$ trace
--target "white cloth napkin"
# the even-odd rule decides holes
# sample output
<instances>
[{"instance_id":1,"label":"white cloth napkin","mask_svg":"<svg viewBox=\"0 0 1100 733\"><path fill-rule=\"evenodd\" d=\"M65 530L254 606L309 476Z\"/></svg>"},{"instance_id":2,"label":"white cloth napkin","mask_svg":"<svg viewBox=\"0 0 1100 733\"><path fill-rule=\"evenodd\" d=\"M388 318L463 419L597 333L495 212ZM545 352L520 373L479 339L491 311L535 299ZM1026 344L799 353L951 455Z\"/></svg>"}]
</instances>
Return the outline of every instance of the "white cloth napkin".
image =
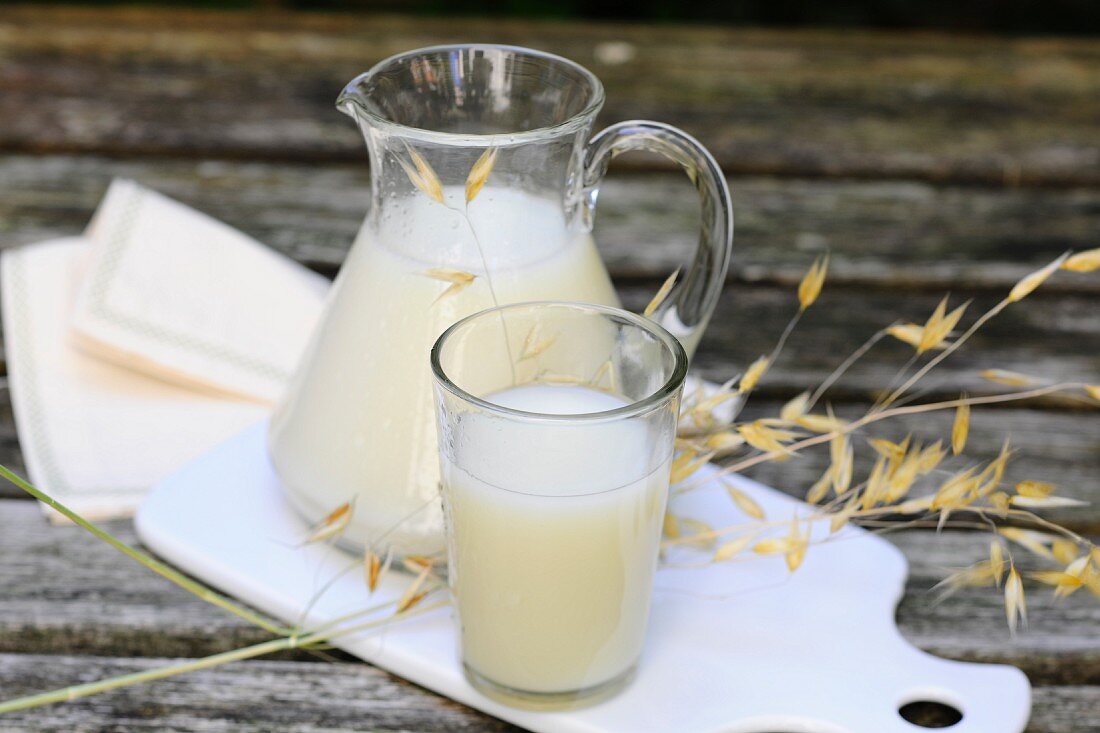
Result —
<instances>
[{"instance_id":1,"label":"white cloth napkin","mask_svg":"<svg viewBox=\"0 0 1100 733\"><path fill-rule=\"evenodd\" d=\"M328 281L226 225L130 181L115 180L86 232L93 243L90 262L76 301L71 327L82 346L102 357L180 383L210 387L268 403L279 397L319 316Z\"/></svg>"},{"instance_id":2,"label":"white cloth napkin","mask_svg":"<svg viewBox=\"0 0 1100 733\"><path fill-rule=\"evenodd\" d=\"M265 416L287 380L321 310L328 281L227 226L129 181L114 182L85 235L5 251L0 258L0 289L9 383L19 439L30 478L37 486L83 515L97 519L130 515L149 488L193 458Z\"/></svg>"}]
</instances>

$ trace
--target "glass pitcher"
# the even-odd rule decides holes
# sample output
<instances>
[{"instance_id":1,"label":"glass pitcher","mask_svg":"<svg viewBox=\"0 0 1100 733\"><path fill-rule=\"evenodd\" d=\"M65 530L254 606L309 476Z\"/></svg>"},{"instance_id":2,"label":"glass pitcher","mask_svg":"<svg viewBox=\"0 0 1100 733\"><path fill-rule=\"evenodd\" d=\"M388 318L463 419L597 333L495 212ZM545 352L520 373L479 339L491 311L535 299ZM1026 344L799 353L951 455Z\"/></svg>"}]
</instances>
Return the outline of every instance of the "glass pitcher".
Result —
<instances>
[{"instance_id":1,"label":"glass pitcher","mask_svg":"<svg viewBox=\"0 0 1100 733\"><path fill-rule=\"evenodd\" d=\"M491 306L523 301L567 300L618 306L617 297L591 237L598 189L612 157L629 150L656 151L680 163L701 195L703 225L694 260L651 316L681 340L689 354L693 351L722 290L731 250L732 216L728 189L716 162L697 141L676 128L651 121L616 123L589 140L594 119L604 100L602 85L590 71L561 57L522 48L490 45L460 45L421 49L387 59L346 85L336 105L359 124L369 151L373 194L368 215L330 293L325 314L269 427L269 453L290 502L313 524L350 502L352 513L340 541L347 546L403 555L437 553L445 547L429 353L434 340L455 321Z\"/></svg>"}]
</instances>

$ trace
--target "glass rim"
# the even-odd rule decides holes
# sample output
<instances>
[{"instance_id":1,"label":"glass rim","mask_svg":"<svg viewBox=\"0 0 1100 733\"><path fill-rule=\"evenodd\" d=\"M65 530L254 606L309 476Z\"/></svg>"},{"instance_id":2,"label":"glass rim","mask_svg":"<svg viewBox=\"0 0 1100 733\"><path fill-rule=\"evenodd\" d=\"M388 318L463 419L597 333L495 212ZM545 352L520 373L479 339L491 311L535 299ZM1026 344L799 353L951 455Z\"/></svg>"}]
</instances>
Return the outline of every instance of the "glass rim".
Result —
<instances>
[{"instance_id":1,"label":"glass rim","mask_svg":"<svg viewBox=\"0 0 1100 733\"><path fill-rule=\"evenodd\" d=\"M357 113L366 117L373 125L407 137L467 146L500 147L528 142L574 131L589 123L605 102L603 85L593 72L574 61L552 53L515 45L483 43L433 45L398 53L385 58L354 78L345 85L337 99L336 106L341 109L349 103ZM419 56L455 50L484 50L507 51L559 64L572 70L584 79L590 88L590 96L584 108L567 119L553 125L512 132L482 134L449 132L406 125L370 110L358 101L360 84L390 67Z\"/></svg>"},{"instance_id":2,"label":"glass rim","mask_svg":"<svg viewBox=\"0 0 1100 733\"><path fill-rule=\"evenodd\" d=\"M591 423L616 421L646 413L673 398L682 387L686 379L688 367L688 357L680 341L661 325L650 319L620 308L573 301L544 300L540 301L522 302L496 306L476 312L457 321L445 330L434 343L430 353L431 368L437 384L458 398L488 411L512 418L535 422L558 423ZM673 355L673 367L669 376L659 388L642 398L609 410L583 413L544 413L527 411L503 406L472 394L456 384L446 372L440 361L443 345L461 328L474 321L511 311L532 308L561 308L599 313L622 319L654 336Z\"/></svg>"}]
</instances>

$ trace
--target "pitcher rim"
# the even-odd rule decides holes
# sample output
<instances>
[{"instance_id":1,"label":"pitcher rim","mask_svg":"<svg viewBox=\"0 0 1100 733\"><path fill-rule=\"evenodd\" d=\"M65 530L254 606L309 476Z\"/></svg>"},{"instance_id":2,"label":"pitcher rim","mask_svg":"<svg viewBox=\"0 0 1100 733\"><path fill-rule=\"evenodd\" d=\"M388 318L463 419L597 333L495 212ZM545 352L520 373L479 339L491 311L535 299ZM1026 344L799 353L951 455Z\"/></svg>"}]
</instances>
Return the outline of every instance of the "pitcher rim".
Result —
<instances>
[{"instance_id":1,"label":"pitcher rim","mask_svg":"<svg viewBox=\"0 0 1100 733\"><path fill-rule=\"evenodd\" d=\"M476 146L511 145L555 136L585 126L606 102L603 84L595 74L583 65L559 55L518 45L486 43L464 43L460 44L438 44L405 51L384 58L346 84L337 99L336 106L343 111L347 104L355 110L354 118L358 119L360 114L367 118L372 126L389 129L405 136ZM487 134L446 132L404 124L366 108L357 98L357 86L396 62L435 52L455 50L492 50L513 52L561 64L575 71L591 86L591 96L584 108L568 118L556 124L519 131Z\"/></svg>"}]
</instances>

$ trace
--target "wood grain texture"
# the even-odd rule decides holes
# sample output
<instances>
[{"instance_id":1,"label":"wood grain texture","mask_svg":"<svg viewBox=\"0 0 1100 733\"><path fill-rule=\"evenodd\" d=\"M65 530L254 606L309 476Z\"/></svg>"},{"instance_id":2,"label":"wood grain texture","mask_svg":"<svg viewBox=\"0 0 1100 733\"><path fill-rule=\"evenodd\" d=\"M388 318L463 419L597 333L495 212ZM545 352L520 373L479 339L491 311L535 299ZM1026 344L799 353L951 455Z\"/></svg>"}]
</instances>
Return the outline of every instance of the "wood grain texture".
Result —
<instances>
[{"instance_id":1,"label":"wood grain texture","mask_svg":"<svg viewBox=\"0 0 1100 733\"><path fill-rule=\"evenodd\" d=\"M818 252L831 251L831 283L873 288L1001 290L1068 249L1094 248L1100 228L1100 190L1020 189L944 185L902 180L876 181L791 179L753 176L729 178L735 209L735 253L729 280L740 283L795 283ZM131 178L223 221L319 271L332 274L344 258L370 203L369 172L365 164L298 164L220 160L112 159L94 156L44 156L0 155L0 246L11 246L81 232L113 177ZM677 173L635 174L613 170L601 192L596 235L607 264L620 279L661 279L688 259L696 244L698 199L685 177ZM1063 274L1049 285L1058 291L1100 293L1100 277Z\"/></svg>"},{"instance_id":2,"label":"wood grain texture","mask_svg":"<svg viewBox=\"0 0 1100 733\"><path fill-rule=\"evenodd\" d=\"M189 674L69 703L7 715L0 724L6 733L34 733L63 730L73 733L100 733L104 731L174 731L178 733L264 733L275 729L289 733L351 733L359 731L438 733L457 731L504 733L520 729L439 697L365 664L322 665L282 661L252 661ZM52 685L77 683L167 664L174 660L0 654L0 689L16 694L39 691ZM1039 686L1033 690L1034 709L1026 733L1078 733L1100 729L1100 687L1076 686Z\"/></svg>"},{"instance_id":3,"label":"wood grain texture","mask_svg":"<svg viewBox=\"0 0 1100 733\"><path fill-rule=\"evenodd\" d=\"M98 654L116 656L200 656L263 640L267 634L181 591L75 527L48 527L32 503L0 500L0 597L0 651L55 654ZM986 534L950 531L940 535L911 530L888 535L905 553L911 564L906 596L899 609L898 620L903 633L921 647L944 657L1007 662L1021 666L1036 682L1100 684L1100 638L1094 633L1100 622L1100 601L1083 593L1056 604L1041 590L1031 592L1032 628L1013 642L1008 635L999 594L995 590L979 589L963 592L940 604L928 590L950 569L962 567L984 557L989 542ZM127 542L136 542L129 522L112 522L108 529ZM287 656L303 660L301 653Z\"/></svg>"},{"instance_id":4,"label":"wood grain texture","mask_svg":"<svg viewBox=\"0 0 1100 733\"><path fill-rule=\"evenodd\" d=\"M710 147L728 172L1062 185L1100 183L1100 42L1087 40L956 38L932 34L765 30L365 16L15 7L0 13L0 120L0 146L10 150L107 152L128 155L156 153L319 160L363 155L353 127L332 108L342 84L387 55L415 47L471 39L534 46L565 55L591 67L605 82L608 100L601 122L648 117L683 126Z\"/></svg>"},{"instance_id":5,"label":"wood grain texture","mask_svg":"<svg viewBox=\"0 0 1100 733\"><path fill-rule=\"evenodd\" d=\"M281 661L249 661L123 689L76 702L5 715L0 721L0 729L8 733L63 730L75 733L110 731L146 731L262 733L275 730L291 733L335 733L357 731L440 733L463 731L492 733L522 730L435 695L369 665L350 663L328 665ZM0 654L0 688L3 698L155 667L174 660Z\"/></svg>"}]
</instances>

